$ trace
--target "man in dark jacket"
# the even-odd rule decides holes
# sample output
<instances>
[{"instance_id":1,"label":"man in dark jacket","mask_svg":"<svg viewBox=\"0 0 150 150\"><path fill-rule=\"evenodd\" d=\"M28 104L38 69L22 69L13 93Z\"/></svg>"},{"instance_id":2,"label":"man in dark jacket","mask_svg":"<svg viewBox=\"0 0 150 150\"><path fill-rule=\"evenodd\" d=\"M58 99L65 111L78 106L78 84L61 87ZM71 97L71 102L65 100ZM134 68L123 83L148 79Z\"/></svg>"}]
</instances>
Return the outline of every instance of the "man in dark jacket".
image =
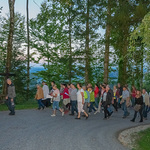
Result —
<instances>
[{"instance_id":1,"label":"man in dark jacket","mask_svg":"<svg viewBox=\"0 0 150 150\"><path fill-rule=\"evenodd\" d=\"M112 95L110 91L108 90L110 90L109 86L106 86L106 92L103 94L102 103L104 107L104 119L106 119L110 117L112 113L112 112L109 111L112 100Z\"/></svg>"},{"instance_id":2,"label":"man in dark jacket","mask_svg":"<svg viewBox=\"0 0 150 150\"><path fill-rule=\"evenodd\" d=\"M7 79L8 88L7 92L8 91L6 98L6 103L8 107L8 108L10 111L9 115L15 115L15 107L14 100L16 96L15 89L15 87L12 83L11 79Z\"/></svg>"}]
</instances>

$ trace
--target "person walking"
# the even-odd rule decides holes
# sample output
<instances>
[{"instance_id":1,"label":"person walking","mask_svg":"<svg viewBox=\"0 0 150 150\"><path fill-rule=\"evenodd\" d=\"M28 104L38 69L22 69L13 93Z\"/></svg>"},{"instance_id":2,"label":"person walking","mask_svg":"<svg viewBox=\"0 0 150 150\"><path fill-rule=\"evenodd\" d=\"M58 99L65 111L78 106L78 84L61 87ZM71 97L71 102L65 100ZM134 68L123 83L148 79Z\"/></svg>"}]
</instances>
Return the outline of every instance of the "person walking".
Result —
<instances>
[{"instance_id":1,"label":"person walking","mask_svg":"<svg viewBox=\"0 0 150 150\"><path fill-rule=\"evenodd\" d=\"M98 106L98 110L93 114L101 113L100 112L102 105L103 94L106 92L106 87L103 83L102 85L99 86L101 86L101 90L100 99Z\"/></svg>"},{"instance_id":2,"label":"person walking","mask_svg":"<svg viewBox=\"0 0 150 150\"><path fill-rule=\"evenodd\" d=\"M121 104L120 103L122 99L123 88L122 87L120 83L117 84L117 89L119 93L118 104L118 108L121 108Z\"/></svg>"},{"instance_id":3,"label":"person walking","mask_svg":"<svg viewBox=\"0 0 150 150\"><path fill-rule=\"evenodd\" d=\"M90 94L90 102L89 113L93 112L92 111L93 109L95 114L96 110L94 107L95 100L94 93L94 92L91 86L90 88L89 86L88 90Z\"/></svg>"},{"instance_id":4,"label":"person walking","mask_svg":"<svg viewBox=\"0 0 150 150\"><path fill-rule=\"evenodd\" d=\"M119 91L118 92L117 88L114 84L113 91L113 97L114 95L113 102L113 106L116 112L117 110L118 112L118 105Z\"/></svg>"},{"instance_id":5,"label":"person walking","mask_svg":"<svg viewBox=\"0 0 150 150\"><path fill-rule=\"evenodd\" d=\"M97 110L98 108L98 103L99 93L99 89L98 84L95 84L94 92L95 102L95 106Z\"/></svg>"},{"instance_id":6,"label":"person walking","mask_svg":"<svg viewBox=\"0 0 150 150\"><path fill-rule=\"evenodd\" d=\"M66 84L63 84L63 90L64 88L63 93L59 93L62 95L63 95L63 109L65 113L65 114L69 112L69 110L67 110L67 104L71 103L70 102L69 92Z\"/></svg>"},{"instance_id":7,"label":"person walking","mask_svg":"<svg viewBox=\"0 0 150 150\"><path fill-rule=\"evenodd\" d=\"M102 104L104 108L104 119L108 119L111 115L110 111L109 113L109 108L112 101L112 96L110 90L109 92L109 88L110 87L106 86L106 90L103 94L102 100Z\"/></svg>"},{"instance_id":8,"label":"person walking","mask_svg":"<svg viewBox=\"0 0 150 150\"><path fill-rule=\"evenodd\" d=\"M7 89L6 104L8 107L8 108L10 111L9 115L15 115L15 101L14 103L16 95L15 91L15 87L12 83L11 79L7 79L7 85L8 83Z\"/></svg>"},{"instance_id":9,"label":"person walking","mask_svg":"<svg viewBox=\"0 0 150 150\"><path fill-rule=\"evenodd\" d=\"M81 87L83 88L84 92L84 97L85 101L83 109L84 109L86 113L90 112L88 111L88 107L90 106L90 95L89 90L88 92L86 86Z\"/></svg>"},{"instance_id":10,"label":"person walking","mask_svg":"<svg viewBox=\"0 0 150 150\"><path fill-rule=\"evenodd\" d=\"M147 119L147 114L149 110L150 103L149 98L150 98L146 90L147 89L143 89L142 91L143 101L144 105L143 103L143 116L146 121Z\"/></svg>"},{"instance_id":11,"label":"person walking","mask_svg":"<svg viewBox=\"0 0 150 150\"><path fill-rule=\"evenodd\" d=\"M69 85L71 86L71 90L69 96L70 96L71 104L71 114L69 115L74 116L74 110L78 115L77 104L77 90L74 84Z\"/></svg>"},{"instance_id":12,"label":"person walking","mask_svg":"<svg viewBox=\"0 0 150 150\"><path fill-rule=\"evenodd\" d=\"M127 118L125 117L129 116L130 113L128 111L128 109L127 109L130 104L130 96L129 92L126 87L125 85L123 88L122 99L120 103L122 105L122 109L124 112L124 114L122 118Z\"/></svg>"},{"instance_id":13,"label":"person walking","mask_svg":"<svg viewBox=\"0 0 150 150\"><path fill-rule=\"evenodd\" d=\"M51 93L51 96L53 96L53 114L50 116L55 117L56 115L56 110L59 110L62 114L63 117L64 115L64 111L59 107L60 97L60 92L56 85L53 85L53 93Z\"/></svg>"},{"instance_id":14,"label":"person walking","mask_svg":"<svg viewBox=\"0 0 150 150\"><path fill-rule=\"evenodd\" d=\"M135 100L136 94L136 90L135 86L132 86L131 96L132 106L133 108L135 105Z\"/></svg>"},{"instance_id":15,"label":"person walking","mask_svg":"<svg viewBox=\"0 0 150 150\"><path fill-rule=\"evenodd\" d=\"M85 115L87 120L89 116L83 109L84 103L84 89L83 91L82 86L79 82L77 85L78 90L77 95L78 109L78 116L74 119L80 119L81 117L81 113L82 111Z\"/></svg>"},{"instance_id":16,"label":"person walking","mask_svg":"<svg viewBox=\"0 0 150 150\"><path fill-rule=\"evenodd\" d=\"M39 85L37 85L37 91L35 97L36 101L37 100L39 106L38 109L39 111L41 108L41 106L43 110L45 107L45 106L42 102L43 97L44 99L44 95L42 87Z\"/></svg>"},{"instance_id":17,"label":"person walking","mask_svg":"<svg viewBox=\"0 0 150 150\"><path fill-rule=\"evenodd\" d=\"M136 116L137 118L137 114L139 111L140 117L140 121L138 122L143 122L143 115L142 111L143 101L143 96L142 96L140 91L138 89L136 92L135 103L134 110L135 110L133 119L129 121L135 122Z\"/></svg>"},{"instance_id":18,"label":"person walking","mask_svg":"<svg viewBox=\"0 0 150 150\"><path fill-rule=\"evenodd\" d=\"M43 91L44 97L42 100L42 103L47 107L51 105L50 103L49 92L49 88L45 82L44 80L42 83L43 87Z\"/></svg>"}]
</instances>

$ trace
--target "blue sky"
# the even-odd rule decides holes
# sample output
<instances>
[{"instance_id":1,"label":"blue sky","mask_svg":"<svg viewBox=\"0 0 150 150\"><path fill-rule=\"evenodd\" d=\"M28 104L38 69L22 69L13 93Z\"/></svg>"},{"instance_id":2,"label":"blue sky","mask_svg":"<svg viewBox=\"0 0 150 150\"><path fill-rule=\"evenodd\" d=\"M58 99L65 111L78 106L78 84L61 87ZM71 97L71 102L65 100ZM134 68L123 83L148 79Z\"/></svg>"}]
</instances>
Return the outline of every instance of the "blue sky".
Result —
<instances>
[{"instance_id":1,"label":"blue sky","mask_svg":"<svg viewBox=\"0 0 150 150\"><path fill-rule=\"evenodd\" d=\"M40 12L40 8L37 6L41 6L39 5L45 0L29 0L29 17L31 18L35 18L38 13ZM26 16L26 0L15 0L15 12L20 12L21 14ZM3 7L1 15L4 16L8 13L9 13L9 11L8 0L0 0L0 7Z\"/></svg>"}]
</instances>

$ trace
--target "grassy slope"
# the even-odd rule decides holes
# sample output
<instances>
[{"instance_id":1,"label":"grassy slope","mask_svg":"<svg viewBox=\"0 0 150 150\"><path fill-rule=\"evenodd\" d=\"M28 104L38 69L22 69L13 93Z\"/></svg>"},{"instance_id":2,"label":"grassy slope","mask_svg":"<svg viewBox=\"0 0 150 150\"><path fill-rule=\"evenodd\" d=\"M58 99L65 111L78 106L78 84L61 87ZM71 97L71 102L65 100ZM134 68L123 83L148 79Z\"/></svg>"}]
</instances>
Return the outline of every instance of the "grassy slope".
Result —
<instances>
[{"instance_id":1,"label":"grassy slope","mask_svg":"<svg viewBox=\"0 0 150 150\"><path fill-rule=\"evenodd\" d=\"M142 131L138 134L139 136L139 137L136 141L137 149L135 150L150 150L150 128L144 131Z\"/></svg>"}]
</instances>

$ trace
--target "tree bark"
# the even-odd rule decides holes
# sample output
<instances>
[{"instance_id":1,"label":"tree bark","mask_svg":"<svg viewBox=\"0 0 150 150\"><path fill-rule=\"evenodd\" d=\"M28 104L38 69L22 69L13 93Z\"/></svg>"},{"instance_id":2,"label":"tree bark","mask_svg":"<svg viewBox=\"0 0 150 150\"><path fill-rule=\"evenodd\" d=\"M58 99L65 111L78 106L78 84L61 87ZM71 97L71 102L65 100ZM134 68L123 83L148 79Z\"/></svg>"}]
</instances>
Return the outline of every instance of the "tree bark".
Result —
<instances>
[{"instance_id":1,"label":"tree bark","mask_svg":"<svg viewBox=\"0 0 150 150\"><path fill-rule=\"evenodd\" d=\"M6 74L3 86L3 95L6 95L7 90L7 86L6 81L9 76L7 75L10 73L11 69L12 51L13 47L13 42L14 26L14 8L15 0L8 0L9 6L10 19L9 30L8 38L7 51L6 67Z\"/></svg>"},{"instance_id":2,"label":"tree bark","mask_svg":"<svg viewBox=\"0 0 150 150\"><path fill-rule=\"evenodd\" d=\"M89 8L90 4L89 6L89 0L87 0L87 6L86 21L86 39L85 54L85 83L87 84L89 81L89 76L90 62L90 56L89 41Z\"/></svg>"},{"instance_id":3,"label":"tree bark","mask_svg":"<svg viewBox=\"0 0 150 150\"><path fill-rule=\"evenodd\" d=\"M28 7L29 3L28 0L25 2L27 2L26 5L27 19L27 100L29 100L29 94L30 90L29 92L30 77L30 51L29 36L29 11Z\"/></svg>"},{"instance_id":4,"label":"tree bark","mask_svg":"<svg viewBox=\"0 0 150 150\"><path fill-rule=\"evenodd\" d=\"M71 13L72 6L69 6L69 83L71 83L72 73L71 74L72 68L72 45L71 34L72 26Z\"/></svg>"},{"instance_id":5,"label":"tree bark","mask_svg":"<svg viewBox=\"0 0 150 150\"><path fill-rule=\"evenodd\" d=\"M109 73L109 53L110 39L111 26L110 25L111 11L111 0L108 0L107 15L106 31L105 40L105 52L104 56L105 54L104 59L104 83L108 84L106 83L108 83Z\"/></svg>"}]
</instances>

